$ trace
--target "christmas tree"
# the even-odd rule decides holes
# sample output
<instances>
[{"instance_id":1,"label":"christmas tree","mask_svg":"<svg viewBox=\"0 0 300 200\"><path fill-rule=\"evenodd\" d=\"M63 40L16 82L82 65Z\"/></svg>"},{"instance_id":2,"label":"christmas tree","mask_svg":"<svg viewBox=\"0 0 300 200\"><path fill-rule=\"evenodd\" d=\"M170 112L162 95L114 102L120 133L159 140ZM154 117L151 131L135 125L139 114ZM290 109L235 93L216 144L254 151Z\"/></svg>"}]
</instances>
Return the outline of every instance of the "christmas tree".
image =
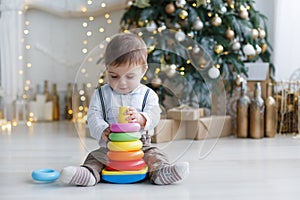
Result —
<instances>
[{"instance_id":1,"label":"christmas tree","mask_svg":"<svg viewBox=\"0 0 300 200\"><path fill-rule=\"evenodd\" d=\"M149 72L145 78L149 85L157 91L160 97L162 105L164 105L163 100L168 96L175 95L168 88L164 86L166 81L173 81L175 73L181 75L188 84L192 85L193 95L191 93L190 87L182 87L183 94L184 98L183 102L176 102L179 104L185 104L198 107L211 107L210 92L212 83L218 81L224 81L226 88L233 89L237 79L240 75L247 76L247 71L244 62L255 62L259 60L270 63L270 73L272 75L274 71L274 67L270 62L271 51L271 47L268 41L268 35L266 23L267 18L254 8L255 1L251 0L137 0L129 0L127 3L127 8L121 20L122 31L129 31L141 28L147 29L146 33L141 34L148 46L148 63L158 63L153 67L149 65ZM161 48L162 42L164 45L175 46L174 51L166 51ZM188 47L184 51L188 56L184 57L181 49L177 45ZM208 66L208 60L203 55L204 49L206 54L209 54L211 61ZM169 34L171 29L174 31L174 37ZM167 35L164 39L156 35ZM182 85L179 80L176 86ZM199 64L200 70L194 66ZM195 43L190 43L191 39Z\"/></svg>"}]
</instances>

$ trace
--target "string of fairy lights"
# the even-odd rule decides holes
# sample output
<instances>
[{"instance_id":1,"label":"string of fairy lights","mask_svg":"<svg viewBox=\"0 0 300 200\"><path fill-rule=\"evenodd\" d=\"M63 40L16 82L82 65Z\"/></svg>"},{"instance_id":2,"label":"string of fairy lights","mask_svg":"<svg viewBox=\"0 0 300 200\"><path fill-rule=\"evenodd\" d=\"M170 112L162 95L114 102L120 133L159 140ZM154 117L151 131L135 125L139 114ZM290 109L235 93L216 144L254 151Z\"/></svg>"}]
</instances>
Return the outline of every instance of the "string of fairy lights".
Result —
<instances>
[{"instance_id":1,"label":"string of fairy lights","mask_svg":"<svg viewBox=\"0 0 300 200\"><path fill-rule=\"evenodd\" d=\"M18 55L18 59L22 64L18 71L19 80L23 80L23 91L18 91L19 98L24 102L28 101L30 97L32 88L34 87L31 80L28 79L30 73L32 68L36 67L31 61L29 56L32 50L32 46L29 39L31 30L30 29L31 23L26 14L29 8L29 7L25 5L23 9L18 11L18 13L24 20L22 23L22 35L20 41L22 45L23 51L23 55ZM107 26L111 25L112 23L111 15L109 11L103 14L106 24L98 25L97 30L98 34L94 33L93 29L96 25L94 24L96 15L90 14L89 16L89 8L100 5L101 8L106 9L108 4L105 2L95 2L92 0L86 0L85 4L81 5L80 11L85 18L81 24L81 26L84 30L85 34L82 43L81 52L84 58L88 54L95 44L90 43L91 39L94 35L101 34L105 37ZM85 88L91 88L93 84L89 83L85 83L82 89L78 90L79 99L78 112L74 118L79 121L84 121L87 112L88 106L86 93ZM7 121L4 123L0 123L1 130L10 132L13 126L17 126L19 122L13 117L12 121ZM32 123L36 121L34 113L30 112L26 115L25 123L28 127L32 126ZM88 72L86 68L82 67L81 72L83 75ZM100 77L98 81L100 84L104 82L104 77ZM105 40L109 41L111 37L106 37Z\"/></svg>"}]
</instances>

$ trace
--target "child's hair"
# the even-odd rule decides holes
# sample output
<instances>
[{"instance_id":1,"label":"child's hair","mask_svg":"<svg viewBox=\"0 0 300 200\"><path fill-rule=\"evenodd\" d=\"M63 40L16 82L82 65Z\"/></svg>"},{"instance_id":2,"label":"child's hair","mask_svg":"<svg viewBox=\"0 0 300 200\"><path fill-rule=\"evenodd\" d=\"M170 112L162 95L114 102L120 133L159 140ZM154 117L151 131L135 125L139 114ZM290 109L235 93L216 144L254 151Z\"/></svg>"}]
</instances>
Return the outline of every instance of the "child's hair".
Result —
<instances>
[{"instance_id":1,"label":"child's hair","mask_svg":"<svg viewBox=\"0 0 300 200\"><path fill-rule=\"evenodd\" d=\"M123 65L146 65L147 63L147 47L143 40L141 38L134 34L130 33L121 33L116 35L115 35L111 41L108 44L106 48L105 55L105 65L106 67L111 66L115 66L117 67Z\"/></svg>"}]
</instances>

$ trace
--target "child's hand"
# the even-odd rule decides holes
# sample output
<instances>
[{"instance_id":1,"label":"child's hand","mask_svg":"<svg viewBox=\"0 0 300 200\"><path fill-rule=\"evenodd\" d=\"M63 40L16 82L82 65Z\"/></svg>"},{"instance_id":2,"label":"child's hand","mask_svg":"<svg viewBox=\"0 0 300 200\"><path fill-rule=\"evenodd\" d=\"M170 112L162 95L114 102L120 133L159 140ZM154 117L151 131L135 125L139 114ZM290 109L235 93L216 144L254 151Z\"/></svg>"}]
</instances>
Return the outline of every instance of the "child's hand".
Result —
<instances>
[{"instance_id":1,"label":"child's hand","mask_svg":"<svg viewBox=\"0 0 300 200\"><path fill-rule=\"evenodd\" d=\"M132 107L128 107L128 109L126 111L126 115L130 115L127 117L127 121L130 123L134 122L135 123L139 123L143 128L146 124L146 120L144 116L138 112L137 111L136 109Z\"/></svg>"},{"instance_id":2,"label":"child's hand","mask_svg":"<svg viewBox=\"0 0 300 200\"><path fill-rule=\"evenodd\" d=\"M101 137L104 142L105 140L106 144L109 140L109 135L111 131L110 132L110 127L106 128L103 132Z\"/></svg>"}]
</instances>

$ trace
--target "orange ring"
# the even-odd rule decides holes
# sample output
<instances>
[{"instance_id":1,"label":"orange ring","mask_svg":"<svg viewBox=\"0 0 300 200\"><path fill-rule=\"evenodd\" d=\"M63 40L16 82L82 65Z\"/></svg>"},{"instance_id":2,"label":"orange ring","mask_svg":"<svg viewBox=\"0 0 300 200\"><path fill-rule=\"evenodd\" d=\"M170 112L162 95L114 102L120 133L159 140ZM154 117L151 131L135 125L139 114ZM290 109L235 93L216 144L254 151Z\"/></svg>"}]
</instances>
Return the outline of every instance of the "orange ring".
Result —
<instances>
[{"instance_id":1,"label":"orange ring","mask_svg":"<svg viewBox=\"0 0 300 200\"><path fill-rule=\"evenodd\" d=\"M114 161L110 160L104 165L106 166L105 169L109 171L135 171L143 169L146 165L145 161L142 159L138 159L140 160L128 161Z\"/></svg>"},{"instance_id":2,"label":"orange ring","mask_svg":"<svg viewBox=\"0 0 300 200\"><path fill-rule=\"evenodd\" d=\"M145 153L141 150L139 150L137 151L108 151L107 156L110 160L121 161L140 160L139 159L143 158L144 154Z\"/></svg>"}]
</instances>

